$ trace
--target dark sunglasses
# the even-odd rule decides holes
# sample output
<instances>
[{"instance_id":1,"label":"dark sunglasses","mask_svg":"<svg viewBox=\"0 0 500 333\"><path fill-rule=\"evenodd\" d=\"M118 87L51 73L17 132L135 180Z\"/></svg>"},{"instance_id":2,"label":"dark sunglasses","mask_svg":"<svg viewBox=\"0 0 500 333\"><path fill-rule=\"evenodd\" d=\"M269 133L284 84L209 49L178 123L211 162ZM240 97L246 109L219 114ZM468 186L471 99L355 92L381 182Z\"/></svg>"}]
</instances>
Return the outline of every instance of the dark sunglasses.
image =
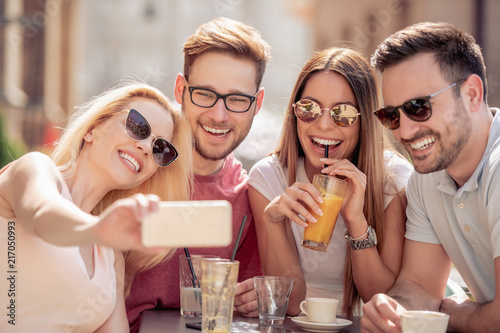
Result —
<instances>
[{"instance_id":1,"label":"dark sunglasses","mask_svg":"<svg viewBox=\"0 0 500 333\"><path fill-rule=\"evenodd\" d=\"M407 101L401 105L397 106L387 106L374 111L374 114L385 127L391 130L399 129L400 123L400 114L399 110L402 110L407 117L412 120L418 122L423 122L429 120L432 114L432 107L430 99L447 90L466 80L467 79L462 79L439 91L428 96L412 99Z\"/></svg>"},{"instance_id":2,"label":"dark sunglasses","mask_svg":"<svg viewBox=\"0 0 500 333\"><path fill-rule=\"evenodd\" d=\"M157 138L152 134L150 125L143 115L134 109L130 109L129 113L126 120L126 132L130 138L136 141L146 140L151 134L154 138L152 145L152 158L156 165L163 167L168 165L174 161L177 158L178 154L173 145L168 141L162 138Z\"/></svg>"},{"instance_id":3,"label":"dark sunglasses","mask_svg":"<svg viewBox=\"0 0 500 333\"><path fill-rule=\"evenodd\" d=\"M309 99L303 99L293 104L294 112L298 119L306 123L311 123L317 120L323 114L323 110L329 110L331 118L335 125L342 127L349 127L355 124L360 114L354 106L347 104L338 104L331 109L325 108L321 108L319 104Z\"/></svg>"}]
</instances>

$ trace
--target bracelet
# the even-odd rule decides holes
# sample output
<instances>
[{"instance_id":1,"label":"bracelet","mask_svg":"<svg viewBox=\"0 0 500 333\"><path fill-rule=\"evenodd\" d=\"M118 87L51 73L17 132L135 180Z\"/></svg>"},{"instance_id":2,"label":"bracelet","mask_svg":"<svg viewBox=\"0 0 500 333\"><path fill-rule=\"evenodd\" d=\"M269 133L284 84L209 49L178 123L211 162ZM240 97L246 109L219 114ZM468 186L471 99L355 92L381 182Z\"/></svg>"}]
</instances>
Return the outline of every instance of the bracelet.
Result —
<instances>
[{"instance_id":1,"label":"bracelet","mask_svg":"<svg viewBox=\"0 0 500 333\"><path fill-rule=\"evenodd\" d=\"M366 232L360 236L355 238L354 238L347 233L349 232L346 232L345 236L346 240L352 241L356 241L361 239L367 235L369 231L369 227L368 225Z\"/></svg>"}]
</instances>

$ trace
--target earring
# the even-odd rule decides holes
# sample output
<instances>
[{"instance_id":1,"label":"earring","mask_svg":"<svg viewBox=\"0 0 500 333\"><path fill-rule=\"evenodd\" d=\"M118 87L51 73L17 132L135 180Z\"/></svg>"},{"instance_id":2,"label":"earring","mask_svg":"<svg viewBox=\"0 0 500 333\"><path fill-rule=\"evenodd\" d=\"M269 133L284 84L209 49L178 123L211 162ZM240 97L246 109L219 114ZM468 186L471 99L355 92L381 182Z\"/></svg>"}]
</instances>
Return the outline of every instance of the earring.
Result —
<instances>
[{"instance_id":1,"label":"earring","mask_svg":"<svg viewBox=\"0 0 500 333\"><path fill-rule=\"evenodd\" d=\"M92 135L88 135L85 139L87 142L91 142L92 140Z\"/></svg>"}]
</instances>

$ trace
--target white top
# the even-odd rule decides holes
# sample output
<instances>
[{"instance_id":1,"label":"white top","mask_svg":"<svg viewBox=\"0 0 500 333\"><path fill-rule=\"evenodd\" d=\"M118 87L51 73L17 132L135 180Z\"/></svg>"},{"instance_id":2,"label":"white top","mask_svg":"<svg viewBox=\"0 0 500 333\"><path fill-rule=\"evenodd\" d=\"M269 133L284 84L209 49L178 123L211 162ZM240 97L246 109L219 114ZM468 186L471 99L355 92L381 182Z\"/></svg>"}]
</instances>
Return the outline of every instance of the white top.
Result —
<instances>
[{"instance_id":1,"label":"white top","mask_svg":"<svg viewBox=\"0 0 500 333\"><path fill-rule=\"evenodd\" d=\"M94 273L92 277L89 276L77 246L61 247L48 243L27 231L18 219L6 219L0 216L0 270L2 274L0 281L0 332L95 332L108 318L114 309L116 301L116 280L114 266L114 254L113 249L93 244L93 252ZM70 201L71 196L65 183L62 195Z\"/></svg>"},{"instance_id":2,"label":"white top","mask_svg":"<svg viewBox=\"0 0 500 333\"><path fill-rule=\"evenodd\" d=\"M441 243L477 302L482 303L493 300L495 293L494 259L500 255L500 141L500 111L498 109L491 125L488 143L482 158L470 179L458 191L454 182L445 170L428 174L413 173L409 180L407 191L408 204L407 213L407 229L405 237L411 240L435 244Z\"/></svg>"},{"instance_id":3,"label":"white top","mask_svg":"<svg viewBox=\"0 0 500 333\"><path fill-rule=\"evenodd\" d=\"M326 253L305 248L300 245L304 228L295 223L290 224L292 229L301 266L307 285L307 297L327 297L336 298L342 301L343 297L343 284L346 247L347 243L344 236L347 229L340 213ZM272 155L265 158L256 163L250 171L248 184L254 188L270 201L283 193L288 187L288 169L282 168L276 156ZM410 163L391 152L385 151L384 156L385 167L392 176L398 192L405 188L407 178L413 169ZM304 166L304 159L300 157L297 167L297 182L309 183ZM393 194L384 196L384 209L388 205L396 193L386 181L385 191ZM338 309L342 309L341 303Z\"/></svg>"}]
</instances>

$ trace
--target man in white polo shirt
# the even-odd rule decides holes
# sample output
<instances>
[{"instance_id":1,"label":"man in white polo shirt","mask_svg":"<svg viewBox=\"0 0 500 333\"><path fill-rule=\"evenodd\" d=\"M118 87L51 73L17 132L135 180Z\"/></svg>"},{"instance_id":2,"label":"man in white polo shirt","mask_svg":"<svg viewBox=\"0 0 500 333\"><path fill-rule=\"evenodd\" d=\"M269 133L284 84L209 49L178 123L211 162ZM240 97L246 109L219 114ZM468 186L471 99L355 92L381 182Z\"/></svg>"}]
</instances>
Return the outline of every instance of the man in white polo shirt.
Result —
<instances>
[{"instance_id":1,"label":"man in white polo shirt","mask_svg":"<svg viewBox=\"0 0 500 333\"><path fill-rule=\"evenodd\" d=\"M394 286L386 295L376 294L364 307L363 332L400 332L399 314L406 309L422 309L445 312L450 315L448 331L487 332L496 331L500 325L500 288L495 287L500 281L500 168L500 116L496 110L488 108L485 65L480 48L471 36L450 24L442 23L422 23L408 27L387 38L378 48L372 58L372 63L382 74L382 89L385 107L374 112L382 124L389 128L410 154L416 171L411 175L407 188L408 205L406 239L402 269ZM476 301L443 298L452 262L456 266Z\"/></svg>"}]
</instances>

